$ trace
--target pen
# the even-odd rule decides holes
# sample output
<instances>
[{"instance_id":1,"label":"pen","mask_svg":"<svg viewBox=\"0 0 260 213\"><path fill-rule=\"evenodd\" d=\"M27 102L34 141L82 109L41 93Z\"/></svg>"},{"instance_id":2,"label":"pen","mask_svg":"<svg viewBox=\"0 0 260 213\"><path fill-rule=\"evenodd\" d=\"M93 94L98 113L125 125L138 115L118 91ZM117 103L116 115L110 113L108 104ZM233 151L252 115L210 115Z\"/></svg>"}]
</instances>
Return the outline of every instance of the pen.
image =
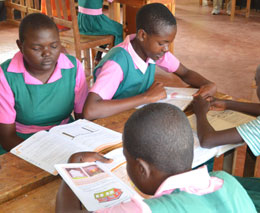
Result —
<instances>
[{"instance_id":1,"label":"pen","mask_svg":"<svg viewBox=\"0 0 260 213\"><path fill-rule=\"evenodd\" d=\"M167 98L183 99L188 100L193 100L193 96L189 95L181 95L177 93L173 93L171 94L167 94Z\"/></svg>"}]
</instances>

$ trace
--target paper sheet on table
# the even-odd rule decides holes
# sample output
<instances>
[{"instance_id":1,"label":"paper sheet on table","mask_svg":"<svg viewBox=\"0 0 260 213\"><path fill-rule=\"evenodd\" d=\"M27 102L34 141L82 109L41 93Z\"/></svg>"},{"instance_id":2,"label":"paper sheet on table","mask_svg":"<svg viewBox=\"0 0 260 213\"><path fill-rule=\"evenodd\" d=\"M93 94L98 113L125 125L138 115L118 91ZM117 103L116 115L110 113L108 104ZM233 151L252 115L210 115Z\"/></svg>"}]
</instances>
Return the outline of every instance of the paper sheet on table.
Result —
<instances>
[{"instance_id":1,"label":"paper sheet on table","mask_svg":"<svg viewBox=\"0 0 260 213\"><path fill-rule=\"evenodd\" d=\"M164 87L166 91L167 95L167 97L168 98L157 101L160 103L168 103L176 106L182 110L185 110L187 107L192 101L192 95L198 91L198 89L194 88L186 88L168 87ZM142 106L138 106L137 108L140 108L145 105L140 105ZM173 93L174 95L172 95ZM173 96L175 95L175 97Z\"/></svg>"}]
</instances>

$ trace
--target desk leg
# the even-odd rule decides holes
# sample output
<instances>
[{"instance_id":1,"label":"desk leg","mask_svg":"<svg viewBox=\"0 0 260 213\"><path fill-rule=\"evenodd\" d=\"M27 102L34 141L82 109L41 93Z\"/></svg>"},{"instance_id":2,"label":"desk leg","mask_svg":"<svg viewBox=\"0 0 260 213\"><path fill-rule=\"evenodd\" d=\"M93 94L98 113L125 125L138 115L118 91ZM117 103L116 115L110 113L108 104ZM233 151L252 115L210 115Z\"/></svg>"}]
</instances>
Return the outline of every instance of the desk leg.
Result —
<instances>
[{"instance_id":1,"label":"desk leg","mask_svg":"<svg viewBox=\"0 0 260 213\"><path fill-rule=\"evenodd\" d=\"M246 14L246 18L248 18L250 14L251 2L251 0L247 0Z\"/></svg>"},{"instance_id":2,"label":"desk leg","mask_svg":"<svg viewBox=\"0 0 260 213\"><path fill-rule=\"evenodd\" d=\"M234 20L235 12L236 4L236 0L230 0L232 1L231 6L231 15L230 20L233 21Z\"/></svg>"},{"instance_id":3,"label":"desk leg","mask_svg":"<svg viewBox=\"0 0 260 213\"><path fill-rule=\"evenodd\" d=\"M233 161L232 175L243 177L244 170L246 157L247 147L246 143L245 145L241 146L236 148L235 151Z\"/></svg>"}]
</instances>

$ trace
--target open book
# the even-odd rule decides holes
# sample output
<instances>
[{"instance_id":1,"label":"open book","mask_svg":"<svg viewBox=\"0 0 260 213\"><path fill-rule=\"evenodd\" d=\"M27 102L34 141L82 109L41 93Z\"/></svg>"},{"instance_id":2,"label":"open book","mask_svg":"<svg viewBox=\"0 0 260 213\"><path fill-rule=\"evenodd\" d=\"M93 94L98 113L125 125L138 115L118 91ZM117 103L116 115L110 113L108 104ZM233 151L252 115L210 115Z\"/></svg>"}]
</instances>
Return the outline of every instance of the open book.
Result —
<instances>
[{"instance_id":1,"label":"open book","mask_svg":"<svg viewBox=\"0 0 260 213\"><path fill-rule=\"evenodd\" d=\"M167 95L167 98L157 101L163 103L168 103L176 106L182 110L183 112L187 107L192 101L193 99L193 97L192 95L196 93L198 90L199 89L191 88L184 88L168 87L164 87L166 91ZM145 105L140 105L142 106L139 106L136 108L140 108Z\"/></svg>"},{"instance_id":2,"label":"open book","mask_svg":"<svg viewBox=\"0 0 260 213\"><path fill-rule=\"evenodd\" d=\"M108 158L113 159L113 163L106 164L99 162L90 163L66 164L61 164L55 165L56 169L64 180L72 190L79 199L86 209L90 211L94 211L99 209L113 206L122 202L128 202L132 196L137 196L141 199L141 195L138 194L138 190L132 183L127 174L126 169L126 162L121 147L112 151L105 155Z\"/></svg>"},{"instance_id":3,"label":"open book","mask_svg":"<svg viewBox=\"0 0 260 213\"><path fill-rule=\"evenodd\" d=\"M109 147L112 147L122 142L122 137L121 133L119 133L89 121L81 119L69 124L62 125L54 127L48 131L41 131L36 133L22 143L12 149L11 152L21 158L29 162L54 175L58 175L55 170L54 165L60 163L66 163L68 159L73 153L81 151L95 151L99 152Z\"/></svg>"},{"instance_id":4,"label":"open book","mask_svg":"<svg viewBox=\"0 0 260 213\"><path fill-rule=\"evenodd\" d=\"M256 118L239 112L228 110L224 110L226 111L209 111L207 115L207 118L209 122L216 131L222 130L235 127L248 122ZM191 126L193 130L195 147L194 152L194 156L193 167L205 162L211 158L215 156L219 156L224 153L241 145L243 144L231 144L219 146L212 148L209 149L200 147L199 141L198 138L196 131L197 130L196 123L196 117L194 114L190 116L188 116Z\"/></svg>"}]
</instances>

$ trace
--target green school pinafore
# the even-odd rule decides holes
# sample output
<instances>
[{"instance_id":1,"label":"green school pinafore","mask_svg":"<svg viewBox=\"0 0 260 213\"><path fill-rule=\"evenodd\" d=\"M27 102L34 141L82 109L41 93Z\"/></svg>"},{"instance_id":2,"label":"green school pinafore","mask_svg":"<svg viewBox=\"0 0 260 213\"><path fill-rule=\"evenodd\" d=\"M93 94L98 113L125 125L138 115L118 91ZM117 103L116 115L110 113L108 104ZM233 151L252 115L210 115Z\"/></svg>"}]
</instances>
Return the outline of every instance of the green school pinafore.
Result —
<instances>
[{"instance_id":1,"label":"green school pinafore","mask_svg":"<svg viewBox=\"0 0 260 213\"><path fill-rule=\"evenodd\" d=\"M109 60L115 61L115 62L119 64L123 72L124 78L122 82L120 84L114 96L113 95L113 99L120 99L135 96L143 93L148 90L154 81L155 71L155 64L149 64L149 65L144 75L139 69L136 69L133 61L129 53L123 48L119 47L114 47L116 48L111 49L100 62L94 71L94 82L96 79L96 75L95 75L98 68L102 67L105 62Z\"/></svg>"},{"instance_id":2,"label":"green school pinafore","mask_svg":"<svg viewBox=\"0 0 260 213\"><path fill-rule=\"evenodd\" d=\"M55 125L59 125L63 120L67 118L71 118L71 114L74 108L75 91L74 91L76 82L77 66L76 58L67 54L68 59L73 63L74 67L70 69L61 69L62 77L58 80L54 82L46 84L36 85L31 85L24 82L23 74L19 73L7 72L7 69L12 59L10 59L0 65L3 71L7 81L14 95L15 103L14 107L16 111L16 122L25 125L48 126ZM34 133L29 134L25 134L18 132L16 132L19 137L26 139Z\"/></svg>"},{"instance_id":3,"label":"green school pinafore","mask_svg":"<svg viewBox=\"0 0 260 213\"><path fill-rule=\"evenodd\" d=\"M79 11L78 16L78 22L80 34L89 35L111 35L115 36L114 45L116 45L122 42L123 40L123 28L121 24L110 19L105 15L104 14L96 15L90 15L83 13ZM81 7L87 9L102 9L103 5L103 0L78 0L79 7Z\"/></svg>"},{"instance_id":4,"label":"green school pinafore","mask_svg":"<svg viewBox=\"0 0 260 213\"><path fill-rule=\"evenodd\" d=\"M217 177L225 181L222 188L214 192L208 194L202 195L196 195L185 192L178 189L174 190L171 194L165 195L158 198L147 199L143 201L150 207L150 208L153 213L180 212L205 213L228 213L232 212L239 213L244 213L246 212L255 213L256 211L255 207L252 201L243 187L239 184L235 178L225 172L213 172L209 175L212 176Z\"/></svg>"}]
</instances>

